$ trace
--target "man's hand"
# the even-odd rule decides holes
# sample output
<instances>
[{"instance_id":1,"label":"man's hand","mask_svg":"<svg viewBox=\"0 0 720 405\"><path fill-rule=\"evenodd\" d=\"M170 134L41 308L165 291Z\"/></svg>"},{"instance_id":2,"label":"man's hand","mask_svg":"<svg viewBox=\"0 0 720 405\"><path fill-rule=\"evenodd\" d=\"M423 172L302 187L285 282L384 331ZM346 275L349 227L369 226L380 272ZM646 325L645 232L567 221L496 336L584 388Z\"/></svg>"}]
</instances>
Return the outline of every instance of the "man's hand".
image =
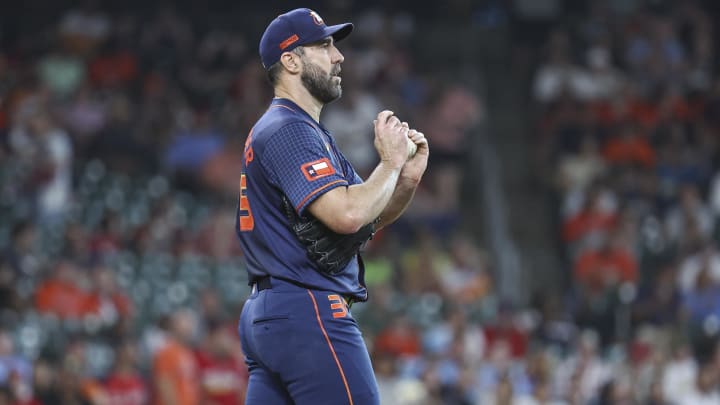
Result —
<instances>
[{"instance_id":1,"label":"man's hand","mask_svg":"<svg viewBox=\"0 0 720 405\"><path fill-rule=\"evenodd\" d=\"M376 225L376 230L388 225L396 220L405 210L415 194L415 191L427 167L429 154L428 143L423 133L409 128L409 124L402 122L402 127L407 129L407 138L411 140L418 148L415 154L412 158L407 159L400 172L396 187L390 200L380 215L380 223Z\"/></svg>"},{"instance_id":2,"label":"man's hand","mask_svg":"<svg viewBox=\"0 0 720 405\"><path fill-rule=\"evenodd\" d=\"M401 171L400 180L406 180L411 181L416 184L420 182L421 178L427 167L429 152L428 142L423 133L419 132L414 129L409 129L407 136L417 145L417 150L414 156L406 161ZM408 123L402 123L403 127L408 127Z\"/></svg>"},{"instance_id":3,"label":"man's hand","mask_svg":"<svg viewBox=\"0 0 720 405\"><path fill-rule=\"evenodd\" d=\"M407 160L407 139L409 130L407 125L403 125L393 112L385 110L379 113L376 120L374 120L375 134L374 144L382 163L388 164L392 169L401 169Z\"/></svg>"}]
</instances>

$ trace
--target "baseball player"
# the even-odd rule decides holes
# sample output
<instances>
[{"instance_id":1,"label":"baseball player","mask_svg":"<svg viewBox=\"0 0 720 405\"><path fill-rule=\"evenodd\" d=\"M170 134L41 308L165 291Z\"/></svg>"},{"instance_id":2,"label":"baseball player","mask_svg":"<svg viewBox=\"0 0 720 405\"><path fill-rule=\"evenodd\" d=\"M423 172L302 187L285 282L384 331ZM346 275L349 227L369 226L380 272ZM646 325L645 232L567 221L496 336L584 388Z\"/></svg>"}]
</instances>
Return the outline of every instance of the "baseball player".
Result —
<instances>
[{"instance_id":1,"label":"baseball player","mask_svg":"<svg viewBox=\"0 0 720 405\"><path fill-rule=\"evenodd\" d=\"M410 201L427 165L429 149L424 135L402 122L390 111L381 111L374 122L375 146L381 161L364 182L338 149L331 135L320 123L321 107L341 96L341 63L345 60L335 44L353 31L350 23L328 26L317 13L304 7L280 15L269 24L260 40L259 53L275 95L268 109L251 130L244 150L236 228L245 255L252 292L245 304L240 319L239 331L250 374L246 403L254 405L297 404L302 405L379 404L378 391L369 356L357 324L349 310L353 302L368 300L363 266L358 250L377 230L398 218Z\"/></svg>"}]
</instances>

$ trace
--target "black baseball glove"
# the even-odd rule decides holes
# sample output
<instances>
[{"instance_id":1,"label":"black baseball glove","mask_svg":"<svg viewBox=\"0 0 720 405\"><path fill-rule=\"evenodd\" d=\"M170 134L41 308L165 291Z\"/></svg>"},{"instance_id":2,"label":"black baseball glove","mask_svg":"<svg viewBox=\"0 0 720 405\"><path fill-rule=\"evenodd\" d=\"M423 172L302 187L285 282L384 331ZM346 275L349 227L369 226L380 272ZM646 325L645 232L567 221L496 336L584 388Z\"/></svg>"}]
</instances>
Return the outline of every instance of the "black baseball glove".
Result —
<instances>
[{"instance_id":1,"label":"black baseball glove","mask_svg":"<svg viewBox=\"0 0 720 405\"><path fill-rule=\"evenodd\" d=\"M294 232L307 251L308 257L316 263L323 274L335 275L341 272L355 255L357 255L365 243L373 237L375 223L367 224L354 234L337 234L312 215L298 216L292 205L287 198L283 196L283 208Z\"/></svg>"}]
</instances>

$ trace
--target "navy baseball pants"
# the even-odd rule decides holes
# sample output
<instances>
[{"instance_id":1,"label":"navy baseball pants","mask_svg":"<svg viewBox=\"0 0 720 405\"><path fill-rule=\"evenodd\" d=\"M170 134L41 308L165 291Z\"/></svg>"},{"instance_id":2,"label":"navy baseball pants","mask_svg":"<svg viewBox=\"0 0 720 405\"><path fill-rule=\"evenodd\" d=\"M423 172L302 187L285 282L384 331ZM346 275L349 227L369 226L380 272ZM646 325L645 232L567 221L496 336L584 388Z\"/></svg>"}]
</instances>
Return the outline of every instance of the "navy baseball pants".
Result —
<instances>
[{"instance_id":1,"label":"navy baseball pants","mask_svg":"<svg viewBox=\"0 0 720 405\"><path fill-rule=\"evenodd\" d=\"M246 405L279 405L286 404L309 405L379 405L378 389L369 356L360 331L343 298L334 292L310 290L272 277L271 288L260 291L255 288L243 307L239 327L242 346L250 374Z\"/></svg>"}]
</instances>

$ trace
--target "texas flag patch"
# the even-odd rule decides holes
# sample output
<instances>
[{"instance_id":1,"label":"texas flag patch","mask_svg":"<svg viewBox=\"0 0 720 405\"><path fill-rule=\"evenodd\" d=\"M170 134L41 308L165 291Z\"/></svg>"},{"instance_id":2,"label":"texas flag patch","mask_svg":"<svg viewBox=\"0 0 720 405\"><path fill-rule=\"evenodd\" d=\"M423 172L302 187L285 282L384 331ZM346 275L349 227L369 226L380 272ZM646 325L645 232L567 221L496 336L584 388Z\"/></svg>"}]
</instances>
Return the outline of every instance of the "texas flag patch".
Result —
<instances>
[{"instance_id":1,"label":"texas flag patch","mask_svg":"<svg viewBox=\"0 0 720 405\"><path fill-rule=\"evenodd\" d=\"M312 181L334 174L335 170L328 158L324 158L319 160L318 160L304 164L300 167L307 180Z\"/></svg>"}]
</instances>

